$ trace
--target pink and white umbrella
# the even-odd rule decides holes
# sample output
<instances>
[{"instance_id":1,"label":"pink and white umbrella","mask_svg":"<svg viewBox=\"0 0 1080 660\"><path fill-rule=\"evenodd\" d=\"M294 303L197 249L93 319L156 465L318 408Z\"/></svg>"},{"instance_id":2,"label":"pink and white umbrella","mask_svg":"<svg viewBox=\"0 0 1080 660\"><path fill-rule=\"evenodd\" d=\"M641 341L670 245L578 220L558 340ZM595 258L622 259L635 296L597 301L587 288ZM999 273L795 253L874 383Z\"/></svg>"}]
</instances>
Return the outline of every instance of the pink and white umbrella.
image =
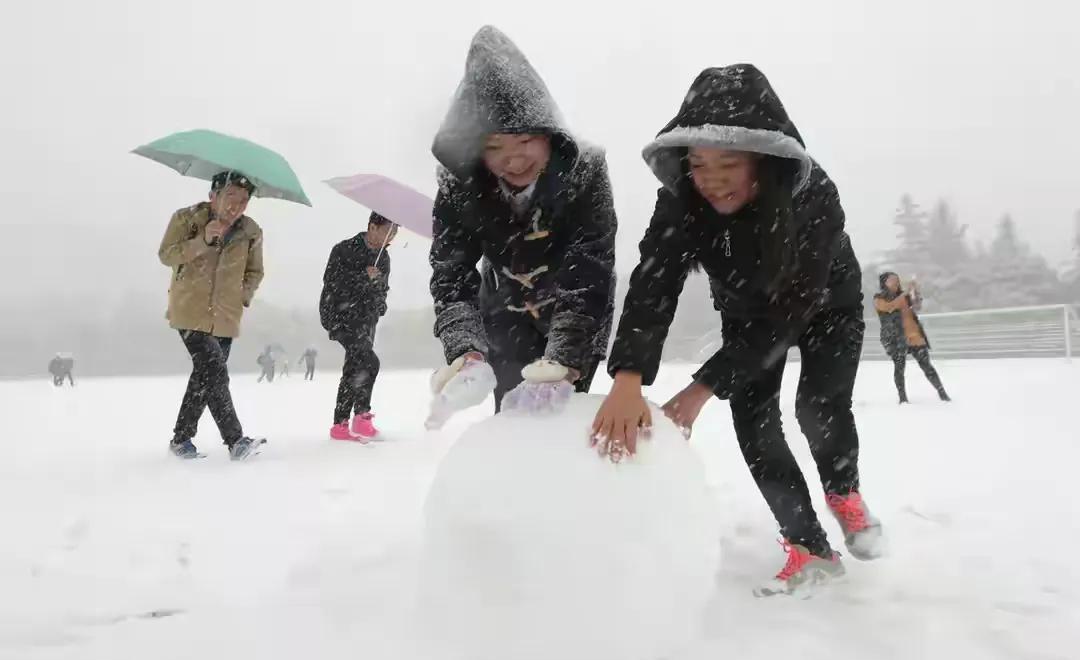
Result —
<instances>
[{"instance_id":1,"label":"pink and white umbrella","mask_svg":"<svg viewBox=\"0 0 1080 660\"><path fill-rule=\"evenodd\" d=\"M376 174L358 174L351 176L330 179L324 182L341 194L376 212L396 224L427 238L431 238L433 234L433 200L411 188L390 178Z\"/></svg>"}]
</instances>

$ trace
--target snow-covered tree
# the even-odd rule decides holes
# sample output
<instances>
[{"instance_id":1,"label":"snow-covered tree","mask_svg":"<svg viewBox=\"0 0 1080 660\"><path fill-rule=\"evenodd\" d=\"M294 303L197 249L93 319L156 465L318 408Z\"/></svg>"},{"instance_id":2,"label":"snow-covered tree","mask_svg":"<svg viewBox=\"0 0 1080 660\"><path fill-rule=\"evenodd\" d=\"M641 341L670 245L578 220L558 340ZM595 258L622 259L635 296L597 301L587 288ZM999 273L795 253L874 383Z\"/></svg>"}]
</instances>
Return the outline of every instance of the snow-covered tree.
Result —
<instances>
[{"instance_id":1,"label":"snow-covered tree","mask_svg":"<svg viewBox=\"0 0 1080 660\"><path fill-rule=\"evenodd\" d=\"M1019 238L1016 224L1010 216L1006 214L1000 222L985 261L985 279L983 283L988 304L1001 307L1059 303L1060 285L1057 275L1042 256L1032 253L1028 245Z\"/></svg>"},{"instance_id":2,"label":"snow-covered tree","mask_svg":"<svg viewBox=\"0 0 1080 660\"><path fill-rule=\"evenodd\" d=\"M966 241L967 226L959 223L955 213L946 201L940 200L931 211L926 222L926 264L921 272L909 274L918 277L927 304L940 311L948 309L961 309L969 305L979 286L977 273L973 272L971 251Z\"/></svg>"},{"instance_id":3,"label":"snow-covered tree","mask_svg":"<svg viewBox=\"0 0 1080 660\"><path fill-rule=\"evenodd\" d=\"M1066 272L1063 278L1065 300L1069 302L1080 303L1080 211L1076 211L1073 244L1073 252L1074 256L1072 265Z\"/></svg>"},{"instance_id":4,"label":"snow-covered tree","mask_svg":"<svg viewBox=\"0 0 1080 660\"><path fill-rule=\"evenodd\" d=\"M927 215L913 199L910 195L904 194L901 199L893 220L898 229L897 238L898 244L896 248L888 252L888 267L906 277L913 273L923 272L929 263Z\"/></svg>"}]
</instances>

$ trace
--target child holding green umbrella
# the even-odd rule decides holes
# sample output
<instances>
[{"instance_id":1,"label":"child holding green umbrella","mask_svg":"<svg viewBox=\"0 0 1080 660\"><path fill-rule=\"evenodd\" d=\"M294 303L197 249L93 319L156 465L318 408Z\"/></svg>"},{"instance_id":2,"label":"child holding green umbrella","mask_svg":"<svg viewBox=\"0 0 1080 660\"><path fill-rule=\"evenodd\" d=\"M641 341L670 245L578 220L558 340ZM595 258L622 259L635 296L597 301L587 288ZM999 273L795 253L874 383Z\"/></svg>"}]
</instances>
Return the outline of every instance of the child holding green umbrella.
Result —
<instances>
[{"instance_id":1,"label":"child holding green umbrella","mask_svg":"<svg viewBox=\"0 0 1080 660\"><path fill-rule=\"evenodd\" d=\"M172 328L177 330L192 359L193 368L179 411L170 450L177 457L187 459L201 457L192 441L205 408L209 408L233 460L244 460L262 441L245 437L231 398L227 365L233 339L238 336L243 309L249 306L263 277L262 229L244 212L257 187L247 176L235 171L226 171L212 177L209 201L176 211L169 223L159 249L160 262L172 269L167 317Z\"/></svg>"}]
</instances>

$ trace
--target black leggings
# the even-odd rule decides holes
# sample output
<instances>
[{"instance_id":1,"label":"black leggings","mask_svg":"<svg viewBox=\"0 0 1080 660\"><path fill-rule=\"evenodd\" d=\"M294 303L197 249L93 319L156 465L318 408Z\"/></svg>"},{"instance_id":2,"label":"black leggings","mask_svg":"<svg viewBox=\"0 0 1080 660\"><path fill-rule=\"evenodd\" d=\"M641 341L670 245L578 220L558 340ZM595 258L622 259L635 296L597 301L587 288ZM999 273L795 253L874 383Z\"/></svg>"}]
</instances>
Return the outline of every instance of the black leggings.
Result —
<instances>
[{"instance_id":1,"label":"black leggings","mask_svg":"<svg viewBox=\"0 0 1080 660\"><path fill-rule=\"evenodd\" d=\"M906 358L907 352L913 356L928 380L937 391L940 396L944 396L944 388L939 376L930 361L929 350L925 345L916 347L908 347L906 351L902 350L895 351L892 356L894 367L894 382L900 399L906 402L907 398L905 378Z\"/></svg>"},{"instance_id":2,"label":"black leggings","mask_svg":"<svg viewBox=\"0 0 1080 660\"><path fill-rule=\"evenodd\" d=\"M209 408L225 444L230 446L244 435L234 407L229 388L230 381L227 366L232 339L213 336L204 332L181 330L180 335L192 359L193 368L174 429L174 443L190 440L196 435L199 421L205 409Z\"/></svg>"},{"instance_id":3,"label":"black leggings","mask_svg":"<svg viewBox=\"0 0 1080 660\"><path fill-rule=\"evenodd\" d=\"M373 348L374 327L352 336L336 338L345 349L345 359L334 412L334 423L338 424L347 421L352 414L362 414L370 411L373 390L380 370L380 361Z\"/></svg>"},{"instance_id":4,"label":"black leggings","mask_svg":"<svg viewBox=\"0 0 1080 660\"><path fill-rule=\"evenodd\" d=\"M842 310L827 310L815 316L798 342L802 361L795 406L798 423L809 444L823 488L827 494L845 495L859 488L858 456L859 440L852 410L852 394L862 348L864 325L860 307ZM814 554L828 557L831 551L826 534L815 513L806 481L784 437L778 400L786 358L784 356L729 401L736 433L745 460L756 483L776 519L782 535L791 543L805 546ZM757 335L765 334L754 320L733 319L724 323L725 342Z\"/></svg>"}]
</instances>

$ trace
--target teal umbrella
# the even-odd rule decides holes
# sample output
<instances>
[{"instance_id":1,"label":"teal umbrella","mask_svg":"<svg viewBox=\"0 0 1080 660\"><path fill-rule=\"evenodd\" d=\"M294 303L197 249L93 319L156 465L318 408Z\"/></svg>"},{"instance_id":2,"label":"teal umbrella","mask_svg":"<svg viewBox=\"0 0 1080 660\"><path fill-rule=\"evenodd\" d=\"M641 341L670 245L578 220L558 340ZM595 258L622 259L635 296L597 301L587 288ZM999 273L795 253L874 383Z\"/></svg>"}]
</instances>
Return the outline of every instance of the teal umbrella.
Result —
<instances>
[{"instance_id":1,"label":"teal umbrella","mask_svg":"<svg viewBox=\"0 0 1080 660\"><path fill-rule=\"evenodd\" d=\"M236 171L251 179L257 186L255 197L281 199L312 206L294 171L283 157L271 150L246 140L208 130L200 129L173 134L137 148L134 153L165 165L184 175L209 181L217 174L227 171Z\"/></svg>"}]
</instances>

